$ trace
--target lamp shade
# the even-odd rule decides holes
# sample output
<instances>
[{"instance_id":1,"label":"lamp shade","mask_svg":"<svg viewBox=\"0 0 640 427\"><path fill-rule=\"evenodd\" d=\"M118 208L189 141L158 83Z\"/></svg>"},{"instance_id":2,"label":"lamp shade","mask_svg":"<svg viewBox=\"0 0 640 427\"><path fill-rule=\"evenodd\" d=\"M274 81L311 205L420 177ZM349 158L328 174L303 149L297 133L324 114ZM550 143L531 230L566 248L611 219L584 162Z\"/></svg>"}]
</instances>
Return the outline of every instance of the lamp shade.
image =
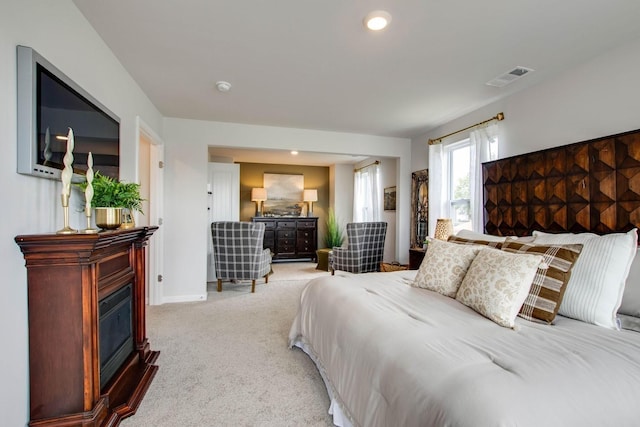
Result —
<instances>
[{"instance_id":1,"label":"lamp shade","mask_svg":"<svg viewBox=\"0 0 640 427\"><path fill-rule=\"evenodd\" d=\"M310 202L314 202L318 201L317 189L308 189L303 191L303 201Z\"/></svg>"},{"instance_id":2,"label":"lamp shade","mask_svg":"<svg viewBox=\"0 0 640 427\"><path fill-rule=\"evenodd\" d=\"M448 218L438 218L437 221L434 235L435 239L443 240L446 241L453 233L453 229L452 220Z\"/></svg>"},{"instance_id":3,"label":"lamp shade","mask_svg":"<svg viewBox=\"0 0 640 427\"><path fill-rule=\"evenodd\" d=\"M267 199L267 192L265 188L252 188L251 195L251 200L254 201L266 201Z\"/></svg>"}]
</instances>

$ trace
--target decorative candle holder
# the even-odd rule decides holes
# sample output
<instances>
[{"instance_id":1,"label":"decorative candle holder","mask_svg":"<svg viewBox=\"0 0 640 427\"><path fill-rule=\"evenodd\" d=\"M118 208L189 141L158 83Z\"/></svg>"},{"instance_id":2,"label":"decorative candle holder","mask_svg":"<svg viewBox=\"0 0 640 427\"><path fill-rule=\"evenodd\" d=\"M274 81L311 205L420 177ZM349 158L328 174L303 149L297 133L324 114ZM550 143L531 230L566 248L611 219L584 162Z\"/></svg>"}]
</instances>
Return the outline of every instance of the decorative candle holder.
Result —
<instances>
[{"instance_id":1,"label":"decorative candle holder","mask_svg":"<svg viewBox=\"0 0 640 427\"><path fill-rule=\"evenodd\" d=\"M61 197L63 210L64 222L64 227L56 232L58 234L74 234L78 231L69 226L69 194L62 194Z\"/></svg>"},{"instance_id":2,"label":"decorative candle holder","mask_svg":"<svg viewBox=\"0 0 640 427\"><path fill-rule=\"evenodd\" d=\"M61 198L63 210L64 221L64 225L63 229L57 231L57 234L74 234L78 231L69 227L69 203L71 179L73 172L72 166L73 160L74 137L72 129L69 128L67 139L67 150L63 159L63 163L65 166L61 173L62 189Z\"/></svg>"},{"instance_id":3,"label":"decorative candle holder","mask_svg":"<svg viewBox=\"0 0 640 427\"><path fill-rule=\"evenodd\" d=\"M89 151L88 156L87 164L88 168L86 173L86 177L87 185L85 189L85 214L87 221L87 228L79 232L86 234L95 234L100 231L91 227L91 203L93 198L94 192L93 188L92 183L94 177L93 168L93 160L92 153Z\"/></svg>"}]
</instances>

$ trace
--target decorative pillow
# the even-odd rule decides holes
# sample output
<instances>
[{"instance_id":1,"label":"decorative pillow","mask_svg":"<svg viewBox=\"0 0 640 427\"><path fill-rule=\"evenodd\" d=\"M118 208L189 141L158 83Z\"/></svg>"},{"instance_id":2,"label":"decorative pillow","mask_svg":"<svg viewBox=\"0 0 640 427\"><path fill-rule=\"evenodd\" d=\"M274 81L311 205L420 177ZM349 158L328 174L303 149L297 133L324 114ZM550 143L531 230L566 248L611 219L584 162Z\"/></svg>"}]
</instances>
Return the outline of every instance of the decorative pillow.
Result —
<instances>
[{"instance_id":1,"label":"decorative pillow","mask_svg":"<svg viewBox=\"0 0 640 427\"><path fill-rule=\"evenodd\" d=\"M446 296L454 298L463 279L471 263L478 253L482 248L476 245L472 246L462 245L458 245L434 239L432 239L429 244L423 260L419 268L412 286L431 290L442 294Z\"/></svg>"},{"instance_id":2,"label":"decorative pillow","mask_svg":"<svg viewBox=\"0 0 640 427\"><path fill-rule=\"evenodd\" d=\"M502 250L513 253L529 253L543 255L543 265L538 268L528 295L519 313L520 316L528 320L540 320L551 324L558 310L571 274L571 270L581 251L583 246L579 244L569 245L536 245L508 239L502 245Z\"/></svg>"},{"instance_id":3,"label":"decorative pillow","mask_svg":"<svg viewBox=\"0 0 640 427\"><path fill-rule=\"evenodd\" d=\"M501 236L497 236L484 234L475 232L468 230L463 230L457 231L456 235L457 237L472 240L476 240L494 242L504 242L507 237Z\"/></svg>"},{"instance_id":4,"label":"decorative pillow","mask_svg":"<svg viewBox=\"0 0 640 427\"><path fill-rule=\"evenodd\" d=\"M517 254L484 247L474 259L465 276L456 296L457 300L473 309L501 326L514 327L516 317L528 293L535 274L543 258L539 255Z\"/></svg>"},{"instance_id":5,"label":"decorative pillow","mask_svg":"<svg viewBox=\"0 0 640 427\"><path fill-rule=\"evenodd\" d=\"M463 238L458 236L451 236L448 238L448 242L464 245L480 245L487 246L493 248L500 249L502 242L500 241L495 241L479 240Z\"/></svg>"},{"instance_id":6,"label":"decorative pillow","mask_svg":"<svg viewBox=\"0 0 640 427\"><path fill-rule=\"evenodd\" d=\"M583 249L573 268L562 303L558 312L562 315L612 329L618 329L616 314L621 303L626 279L637 248L637 228L625 233L616 233L600 236L591 233L571 234L551 234L534 231L535 244L562 244L583 243Z\"/></svg>"}]
</instances>

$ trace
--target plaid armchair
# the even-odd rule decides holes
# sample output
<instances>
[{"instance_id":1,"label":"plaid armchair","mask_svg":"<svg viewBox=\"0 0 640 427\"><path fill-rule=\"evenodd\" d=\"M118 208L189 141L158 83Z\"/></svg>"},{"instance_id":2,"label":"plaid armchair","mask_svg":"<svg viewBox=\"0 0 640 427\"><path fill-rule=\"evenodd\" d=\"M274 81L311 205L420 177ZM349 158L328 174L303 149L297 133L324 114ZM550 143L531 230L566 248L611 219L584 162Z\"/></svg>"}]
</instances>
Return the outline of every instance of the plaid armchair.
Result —
<instances>
[{"instance_id":1,"label":"plaid armchair","mask_svg":"<svg viewBox=\"0 0 640 427\"><path fill-rule=\"evenodd\" d=\"M336 270L340 270L355 273L362 273L379 271L379 266L383 259L384 248L387 226L387 222L363 222L361 223L347 223L346 230L348 247L334 247L330 256L329 262L332 276Z\"/></svg>"},{"instance_id":2,"label":"plaid armchair","mask_svg":"<svg viewBox=\"0 0 640 427\"><path fill-rule=\"evenodd\" d=\"M263 249L263 244L265 228L265 224L261 223L239 222L213 222L211 226L215 271L217 279L217 290L221 293L223 280L252 280L251 292L255 292L255 280L264 276L266 284L271 268L271 253L269 249Z\"/></svg>"}]
</instances>

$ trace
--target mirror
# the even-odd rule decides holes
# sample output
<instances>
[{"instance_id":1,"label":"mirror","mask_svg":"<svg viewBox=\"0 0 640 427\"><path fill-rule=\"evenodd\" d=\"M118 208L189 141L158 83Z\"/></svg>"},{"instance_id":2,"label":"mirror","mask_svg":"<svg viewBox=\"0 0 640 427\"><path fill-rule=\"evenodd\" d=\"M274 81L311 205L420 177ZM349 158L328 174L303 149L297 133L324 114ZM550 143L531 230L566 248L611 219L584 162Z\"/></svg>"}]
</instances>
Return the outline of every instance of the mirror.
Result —
<instances>
[{"instance_id":1,"label":"mirror","mask_svg":"<svg viewBox=\"0 0 640 427\"><path fill-rule=\"evenodd\" d=\"M411 247L418 247L422 248L424 241L428 234L428 169L412 172L412 207L411 230Z\"/></svg>"}]
</instances>

